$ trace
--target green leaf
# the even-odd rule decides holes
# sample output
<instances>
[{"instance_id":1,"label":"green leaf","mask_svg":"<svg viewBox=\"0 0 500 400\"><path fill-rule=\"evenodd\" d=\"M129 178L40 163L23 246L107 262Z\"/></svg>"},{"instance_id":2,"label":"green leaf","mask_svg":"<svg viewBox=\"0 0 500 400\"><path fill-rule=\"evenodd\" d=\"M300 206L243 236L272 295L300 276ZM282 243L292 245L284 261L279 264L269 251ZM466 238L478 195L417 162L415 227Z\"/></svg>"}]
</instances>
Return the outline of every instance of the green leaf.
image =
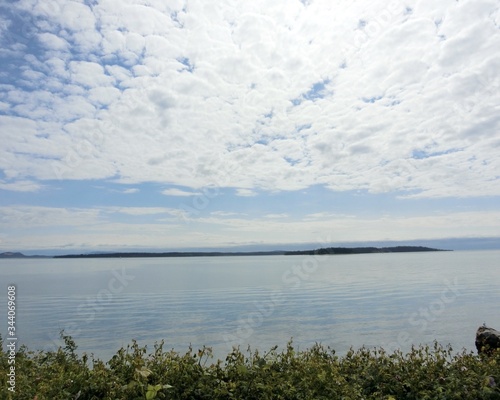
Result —
<instances>
[{"instance_id":1,"label":"green leaf","mask_svg":"<svg viewBox=\"0 0 500 400\"><path fill-rule=\"evenodd\" d=\"M138 386L140 386L140 384L136 381L130 381L128 384L123 386L124 389L133 389Z\"/></svg>"},{"instance_id":2,"label":"green leaf","mask_svg":"<svg viewBox=\"0 0 500 400\"><path fill-rule=\"evenodd\" d=\"M244 365L238 365L237 369L240 374L246 374L248 371L247 367Z\"/></svg>"},{"instance_id":3,"label":"green leaf","mask_svg":"<svg viewBox=\"0 0 500 400\"><path fill-rule=\"evenodd\" d=\"M145 378L152 374L152 371L145 367L140 368L142 369L136 369L136 373L137 373L141 376Z\"/></svg>"},{"instance_id":4,"label":"green leaf","mask_svg":"<svg viewBox=\"0 0 500 400\"><path fill-rule=\"evenodd\" d=\"M153 385L148 385L148 389L146 393L146 400L150 400L155 399L157 394L160 389L161 391L161 385L151 386Z\"/></svg>"}]
</instances>

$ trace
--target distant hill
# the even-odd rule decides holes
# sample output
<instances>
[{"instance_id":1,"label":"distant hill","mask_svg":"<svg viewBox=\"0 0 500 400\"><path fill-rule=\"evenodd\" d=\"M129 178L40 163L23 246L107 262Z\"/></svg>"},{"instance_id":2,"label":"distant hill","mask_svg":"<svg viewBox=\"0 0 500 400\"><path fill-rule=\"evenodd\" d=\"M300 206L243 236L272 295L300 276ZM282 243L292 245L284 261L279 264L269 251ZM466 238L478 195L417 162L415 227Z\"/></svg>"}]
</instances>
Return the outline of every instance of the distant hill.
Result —
<instances>
[{"instance_id":1,"label":"distant hill","mask_svg":"<svg viewBox=\"0 0 500 400\"><path fill-rule=\"evenodd\" d=\"M355 247L351 248L341 247L336 247L322 248L314 250L296 251L291 251L285 252L285 255L332 255L355 254L382 253L390 253L413 252L424 252L447 251L449 250L443 250L420 246L396 246L394 247Z\"/></svg>"},{"instance_id":2,"label":"distant hill","mask_svg":"<svg viewBox=\"0 0 500 400\"><path fill-rule=\"evenodd\" d=\"M62 255L54 256L54 258L132 258L177 257L210 257L233 256L259 256L280 255L284 255L286 251L263 251L261 252L159 252L161 253L153 252L127 252L105 253L74 254L72 255Z\"/></svg>"},{"instance_id":3,"label":"distant hill","mask_svg":"<svg viewBox=\"0 0 500 400\"><path fill-rule=\"evenodd\" d=\"M4 253L0 253L0 259L3 258L10 259L29 258L49 258L46 256L38 256L40 255L27 256L22 253L18 252L2 252Z\"/></svg>"},{"instance_id":4,"label":"distant hill","mask_svg":"<svg viewBox=\"0 0 500 400\"><path fill-rule=\"evenodd\" d=\"M270 251L229 252L126 252L116 252L108 253L104 252L94 253L47 256L36 255L28 256L20 252L6 252L0 253L0 259L44 258L142 258L165 257L211 257L234 256L261 256L284 255L336 255L357 254L380 253L422 252L450 251L420 246L395 246L391 247L331 247L312 250L284 251L280 250Z\"/></svg>"},{"instance_id":5,"label":"distant hill","mask_svg":"<svg viewBox=\"0 0 500 400\"><path fill-rule=\"evenodd\" d=\"M23 254L19 252L3 252L5 253L0 253L0 258L24 258L27 257Z\"/></svg>"},{"instance_id":6,"label":"distant hill","mask_svg":"<svg viewBox=\"0 0 500 400\"><path fill-rule=\"evenodd\" d=\"M341 247L337 247L323 248L314 250L292 251L266 251L244 252L125 252L103 253L94 253L80 254L62 255L54 256L54 258L137 258L182 257L211 257L234 256L261 256L284 255L320 255L353 254L378 253L416 252L446 251L420 246L397 246L393 247L384 247L380 248L374 247L355 247L351 248Z\"/></svg>"}]
</instances>

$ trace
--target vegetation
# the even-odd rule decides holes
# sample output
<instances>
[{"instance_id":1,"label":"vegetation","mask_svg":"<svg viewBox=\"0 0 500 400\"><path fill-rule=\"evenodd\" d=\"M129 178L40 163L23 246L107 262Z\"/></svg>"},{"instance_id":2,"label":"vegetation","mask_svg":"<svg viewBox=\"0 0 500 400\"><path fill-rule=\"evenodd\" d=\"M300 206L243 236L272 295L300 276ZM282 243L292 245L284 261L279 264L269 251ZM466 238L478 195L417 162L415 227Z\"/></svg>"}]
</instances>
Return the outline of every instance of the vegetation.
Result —
<instances>
[{"instance_id":1,"label":"vegetation","mask_svg":"<svg viewBox=\"0 0 500 400\"><path fill-rule=\"evenodd\" d=\"M158 343L150 353L134 341L125 348L120 348L108 363L84 354L78 356L76 343L62 332L65 345L56 351L30 351L22 346L15 358L16 392L8 391L7 373L8 367L8 352L0 351L0 399L46 400L141 399L312 399L500 399L500 390L495 382L500 382L500 352L485 358L463 351L457 354L451 348L438 345L415 347L406 354L398 351L390 354L381 349L367 349L351 350L344 356L338 357L332 349L318 344L304 351L296 351L290 341L281 352L275 347L264 353L256 351L233 349L224 361L213 361L209 347L196 350L191 348L184 354L163 350L163 343Z\"/></svg>"},{"instance_id":2,"label":"vegetation","mask_svg":"<svg viewBox=\"0 0 500 400\"><path fill-rule=\"evenodd\" d=\"M53 258L144 258L177 257L211 257L234 256L261 256L280 255L284 255L285 251L256 251L254 252L162 252L158 253L152 252L128 252L106 253L75 254L54 256Z\"/></svg>"},{"instance_id":3,"label":"vegetation","mask_svg":"<svg viewBox=\"0 0 500 400\"><path fill-rule=\"evenodd\" d=\"M285 255L335 255L358 254L383 253L419 252L426 252L447 251L443 250L420 246L396 246L394 247L355 247L351 248L341 247L320 248L315 250L293 251L286 252Z\"/></svg>"}]
</instances>

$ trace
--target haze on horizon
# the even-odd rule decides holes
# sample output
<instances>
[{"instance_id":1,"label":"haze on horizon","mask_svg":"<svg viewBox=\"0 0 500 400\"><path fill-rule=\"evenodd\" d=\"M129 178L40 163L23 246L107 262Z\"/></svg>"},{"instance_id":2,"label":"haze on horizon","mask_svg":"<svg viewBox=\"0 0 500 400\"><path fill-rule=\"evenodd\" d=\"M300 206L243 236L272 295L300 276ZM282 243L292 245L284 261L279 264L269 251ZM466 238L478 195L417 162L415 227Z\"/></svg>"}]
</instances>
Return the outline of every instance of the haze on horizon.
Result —
<instances>
[{"instance_id":1,"label":"haze on horizon","mask_svg":"<svg viewBox=\"0 0 500 400\"><path fill-rule=\"evenodd\" d=\"M338 243L410 242L479 239L500 243L500 79L500 4L495 0L395 1L329 1L323 0L235 2L111 0L22 0L0 6L0 251L79 251L204 248L277 248L311 243L323 247Z\"/></svg>"}]
</instances>

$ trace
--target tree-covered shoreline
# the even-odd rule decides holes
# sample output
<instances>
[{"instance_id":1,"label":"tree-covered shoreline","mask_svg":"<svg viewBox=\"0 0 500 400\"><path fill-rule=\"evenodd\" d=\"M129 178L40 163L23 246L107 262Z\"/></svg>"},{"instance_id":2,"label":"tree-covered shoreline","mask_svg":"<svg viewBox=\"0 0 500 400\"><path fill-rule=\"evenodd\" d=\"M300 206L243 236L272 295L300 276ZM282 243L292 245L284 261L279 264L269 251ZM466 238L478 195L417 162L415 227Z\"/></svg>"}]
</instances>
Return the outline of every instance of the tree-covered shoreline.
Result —
<instances>
[{"instance_id":1,"label":"tree-covered shoreline","mask_svg":"<svg viewBox=\"0 0 500 400\"><path fill-rule=\"evenodd\" d=\"M210 348L190 349L184 353L164 349L163 342L157 343L150 352L135 341L121 348L107 363L88 354L78 355L76 345L72 338L61 333L65 345L54 351L33 351L21 346L15 357L16 384L15 391L8 390L7 375L9 369L8 352L0 352L0 399L44 400L191 399L297 399L393 399L500 399L500 352L485 358L464 350L457 353L452 348L439 345L414 347L407 353L397 351L390 353L382 349L352 349L340 358L333 349L317 344L306 350L296 350L291 340L280 352L277 346L263 353L258 351L233 349L224 360L213 360Z\"/></svg>"},{"instance_id":2,"label":"tree-covered shoreline","mask_svg":"<svg viewBox=\"0 0 500 400\"><path fill-rule=\"evenodd\" d=\"M280 250L270 251L238 252L143 252L109 252L59 255L52 258L151 258L174 257L216 257L239 256L267 256L284 255L288 256L299 255L335 255L358 254L383 253L429 252L448 251L450 250L445 250L420 246L394 246L390 247L336 247L320 248L312 250L284 251Z\"/></svg>"}]
</instances>

